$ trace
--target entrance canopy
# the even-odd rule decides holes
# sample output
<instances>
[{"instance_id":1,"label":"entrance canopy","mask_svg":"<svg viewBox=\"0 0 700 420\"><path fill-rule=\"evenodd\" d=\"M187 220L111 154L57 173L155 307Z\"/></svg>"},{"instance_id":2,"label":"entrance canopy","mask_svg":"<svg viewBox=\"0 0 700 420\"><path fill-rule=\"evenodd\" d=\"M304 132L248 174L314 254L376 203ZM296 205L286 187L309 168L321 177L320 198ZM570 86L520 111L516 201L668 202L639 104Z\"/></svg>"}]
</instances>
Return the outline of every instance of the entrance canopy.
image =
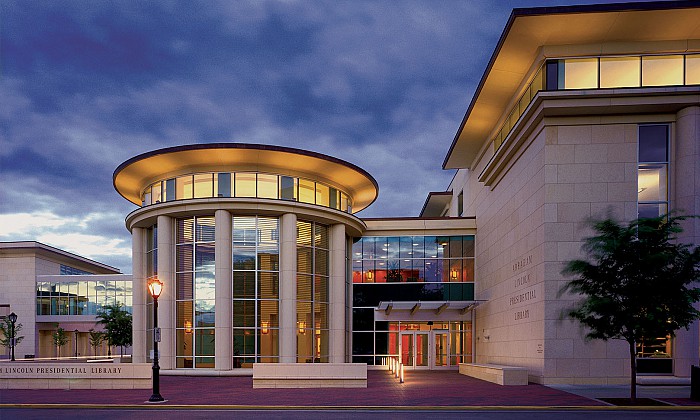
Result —
<instances>
[{"instance_id":1,"label":"entrance canopy","mask_svg":"<svg viewBox=\"0 0 700 420\"><path fill-rule=\"evenodd\" d=\"M375 311L375 320L400 320L415 319L416 321L425 320L461 320L483 301L470 300L468 301L384 301L380 302Z\"/></svg>"}]
</instances>

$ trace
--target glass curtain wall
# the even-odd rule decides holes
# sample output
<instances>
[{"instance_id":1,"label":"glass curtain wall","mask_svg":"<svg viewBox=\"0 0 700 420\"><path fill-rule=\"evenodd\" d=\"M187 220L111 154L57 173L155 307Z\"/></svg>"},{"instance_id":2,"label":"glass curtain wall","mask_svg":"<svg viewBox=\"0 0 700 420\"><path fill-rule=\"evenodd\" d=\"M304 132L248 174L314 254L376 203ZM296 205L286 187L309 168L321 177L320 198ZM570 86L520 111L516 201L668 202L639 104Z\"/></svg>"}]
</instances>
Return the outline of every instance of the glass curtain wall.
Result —
<instances>
[{"instance_id":1,"label":"glass curtain wall","mask_svg":"<svg viewBox=\"0 0 700 420\"><path fill-rule=\"evenodd\" d=\"M297 226L297 363L327 363L329 334L328 327L329 286L329 236L328 227L314 222L298 221Z\"/></svg>"},{"instance_id":2,"label":"glass curtain wall","mask_svg":"<svg viewBox=\"0 0 700 420\"><path fill-rule=\"evenodd\" d=\"M78 280L76 281L50 282L37 281L36 286L36 315L45 316L63 315L67 316L80 315L94 315L108 305L120 304L127 312L132 312L132 281L112 281Z\"/></svg>"},{"instance_id":3,"label":"glass curtain wall","mask_svg":"<svg viewBox=\"0 0 700 420\"><path fill-rule=\"evenodd\" d=\"M254 362L271 363L279 361L279 222L278 218L248 216L233 216L233 282L232 286L233 296L233 368L250 368Z\"/></svg>"},{"instance_id":4,"label":"glass curtain wall","mask_svg":"<svg viewBox=\"0 0 700 420\"><path fill-rule=\"evenodd\" d=\"M213 368L215 352L215 227L214 216L180 219L176 220L176 368Z\"/></svg>"},{"instance_id":5,"label":"glass curtain wall","mask_svg":"<svg viewBox=\"0 0 700 420\"><path fill-rule=\"evenodd\" d=\"M426 323L375 321L374 315L377 305L382 301L462 301L474 299L474 235L459 236L412 236L390 237L363 237L353 245L352 254L353 303L352 322L352 344L353 362L380 364L387 355L398 356L399 332L409 329L422 330L433 330L437 328ZM451 360L471 360L471 323L461 321L444 323L449 332Z\"/></svg>"}]
</instances>

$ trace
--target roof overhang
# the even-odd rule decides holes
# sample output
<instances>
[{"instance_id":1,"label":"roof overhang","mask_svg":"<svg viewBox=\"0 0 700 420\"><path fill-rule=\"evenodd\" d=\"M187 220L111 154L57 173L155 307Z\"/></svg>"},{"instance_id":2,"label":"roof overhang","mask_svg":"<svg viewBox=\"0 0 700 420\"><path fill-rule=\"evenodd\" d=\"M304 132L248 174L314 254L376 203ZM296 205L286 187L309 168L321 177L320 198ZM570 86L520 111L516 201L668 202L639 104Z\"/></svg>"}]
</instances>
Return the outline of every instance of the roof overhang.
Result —
<instances>
[{"instance_id":1,"label":"roof overhang","mask_svg":"<svg viewBox=\"0 0 700 420\"><path fill-rule=\"evenodd\" d=\"M443 169L470 168L480 150L500 125L512 101L519 96L526 83L525 78L537 69L541 60L548 57L541 47L551 45L561 46L586 45L599 54L614 53L606 50L606 44L616 44L616 53L623 51L626 44L683 40L685 47L675 43L670 50L677 52L684 49L700 51L700 1L663 1L514 9L501 36L443 163ZM567 48L558 48L552 56L566 56Z\"/></svg>"},{"instance_id":2,"label":"roof overhang","mask_svg":"<svg viewBox=\"0 0 700 420\"><path fill-rule=\"evenodd\" d=\"M123 197L137 205L141 205L141 193L144 188L155 181L193 172L224 171L244 171L279 174L306 178L326 183L349 194L353 201L353 212L359 211L370 205L378 197L378 185L375 179L366 171L348 162L322 154L294 148L256 144L234 143L207 143L165 148L145 153L132 158L123 163L114 171L113 178L114 187Z\"/></svg>"},{"instance_id":3,"label":"roof overhang","mask_svg":"<svg viewBox=\"0 0 700 420\"><path fill-rule=\"evenodd\" d=\"M473 300L467 301L380 301L375 311L383 311L388 316L395 311L407 311L410 316L414 315L419 312L424 313L428 312L435 315L439 315L448 311L457 311L461 315L465 314L471 311L479 305L481 301Z\"/></svg>"},{"instance_id":4,"label":"roof overhang","mask_svg":"<svg viewBox=\"0 0 700 420\"><path fill-rule=\"evenodd\" d=\"M444 192L429 192L428 197L427 197L419 216L422 217L438 217L442 216L443 211L450 202L452 198L452 191L446 191Z\"/></svg>"}]
</instances>

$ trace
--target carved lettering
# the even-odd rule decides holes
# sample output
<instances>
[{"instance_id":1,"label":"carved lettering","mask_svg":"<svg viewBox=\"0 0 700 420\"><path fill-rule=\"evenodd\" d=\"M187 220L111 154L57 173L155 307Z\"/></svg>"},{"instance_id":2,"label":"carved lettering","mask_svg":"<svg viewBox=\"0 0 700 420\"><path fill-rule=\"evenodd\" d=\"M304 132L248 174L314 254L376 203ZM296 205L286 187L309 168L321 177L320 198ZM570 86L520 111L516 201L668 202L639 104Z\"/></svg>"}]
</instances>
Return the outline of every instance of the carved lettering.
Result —
<instances>
[{"instance_id":1,"label":"carved lettering","mask_svg":"<svg viewBox=\"0 0 700 420\"><path fill-rule=\"evenodd\" d=\"M526 319L529 318L529 310L522 310L520 311L516 311L514 314L515 321L516 320Z\"/></svg>"},{"instance_id":2,"label":"carved lettering","mask_svg":"<svg viewBox=\"0 0 700 420\"><path fill-rule=\"evenodd\" d=\"M536 298L536 293L534 288L523 293L517 294L511 297L510 296L509 302L511 306L519 303L526 302L528 301Z\"/></svg>"},{"instance_id":3,"label":"carved lettering","mask_svg":"<svg viewBox=\"0 0 700 420\"><path fill-rule=\"evenodd\" d=\"M513 273L519 270L532 264L533 258L531 254L520 259L513 263L512 269Z\"/></svg>"}]
</instances>

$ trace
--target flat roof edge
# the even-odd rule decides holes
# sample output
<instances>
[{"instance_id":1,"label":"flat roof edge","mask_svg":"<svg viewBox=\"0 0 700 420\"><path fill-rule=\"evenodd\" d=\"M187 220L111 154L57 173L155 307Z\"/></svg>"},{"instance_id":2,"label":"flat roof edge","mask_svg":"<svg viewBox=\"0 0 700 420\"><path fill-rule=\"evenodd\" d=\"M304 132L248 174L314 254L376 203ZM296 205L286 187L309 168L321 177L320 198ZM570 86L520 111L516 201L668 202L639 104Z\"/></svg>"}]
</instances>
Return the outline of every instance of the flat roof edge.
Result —
<instances>
[{"instance_id":1,"label":"flat roof edge","mask_svg":"<svg viewBox=\"0 0 700 420\"><path fill-rule=\"evenodd\" d=\"M114 271L114 273L103 273L106 274L123 274L119 269L83 256L48 245L37 241L9 241L5 242L0 242L0 249L37 249L82 261L83 262L108 270Z\"/></svg>"},{"instance_id":2,"label":"flat roof edge","mask_svg":"<svg viewBox=\"0 0 700 420\"><path fill-rule=\"evenodd\" d=\"M693 8L700 7L700 0L690 0L684 1L674 0L670 1L626 2L603 4L557 6L550 6L527 8L513 8L511 13L474 93L469 105L443 161L442 170L468 168L468 164L460 166L453 164L448 164L461 134L472 111L497 58L510 31L516 18L520 17L563 14L592 13L663 10Z\"/></svg>"}]
</instances>

